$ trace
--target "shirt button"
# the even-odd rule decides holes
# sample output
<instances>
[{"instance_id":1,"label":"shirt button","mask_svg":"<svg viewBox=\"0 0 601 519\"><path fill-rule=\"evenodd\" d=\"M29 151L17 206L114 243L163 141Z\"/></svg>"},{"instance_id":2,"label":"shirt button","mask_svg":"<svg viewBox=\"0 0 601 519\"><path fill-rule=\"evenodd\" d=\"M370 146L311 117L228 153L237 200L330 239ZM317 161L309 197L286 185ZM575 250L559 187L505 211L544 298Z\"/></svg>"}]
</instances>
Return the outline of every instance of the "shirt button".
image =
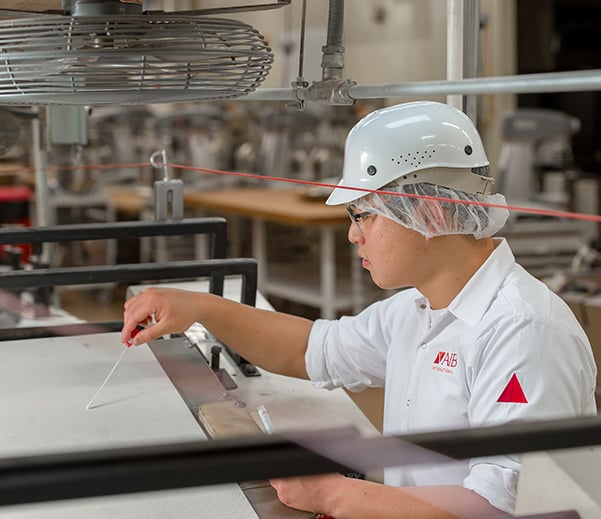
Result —
<instances>
[{"instance_id":1,"label":"shirt button","mask_svg":"<svg viewBox=\"0 0 601 519\"><path fill-rule=\"evenodd\" d=\"M428 307L427 306L425 303L421 303L423 304L420 304L420 308L423 310L424 310Z\"/></svg>"},{"instance_id":2,"label":"shirt button","mask_svg":"<svg viewBox=\"0 0 601 519\"><path fill-rule=\"evenodd\" d=\"M406 402L406 406L409 407L410 405L410 400L409 398Z\"/></svg>"},{"instance_id":3,"label":"shirt button","mask_svg":"<svg viewBox=\"0 0 601 519\"><path fill-rule=\"evenodd\" d=\"M426 347L426 343L422 343L420 347L421 349L425 349Z\"/></svg>"}]
</instances>

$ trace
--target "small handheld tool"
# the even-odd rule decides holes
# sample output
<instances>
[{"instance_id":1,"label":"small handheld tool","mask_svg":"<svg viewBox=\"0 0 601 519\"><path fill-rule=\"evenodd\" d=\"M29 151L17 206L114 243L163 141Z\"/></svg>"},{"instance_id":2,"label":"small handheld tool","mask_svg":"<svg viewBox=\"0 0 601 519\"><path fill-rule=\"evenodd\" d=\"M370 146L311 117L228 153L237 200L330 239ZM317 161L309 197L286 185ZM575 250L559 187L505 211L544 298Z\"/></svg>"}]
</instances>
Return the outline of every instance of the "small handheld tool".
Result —
<instances>
[{"instance_id":1,"label":"small handheld tool","mask_svg":"<svg viewBox=\"0 0 601 519\"><path fill-rule=\"evenodd\" d=\"M114 372L121 361L125 353L133 344L133 339L140 330L137 327L131 334L129 339L124 348L106 377L100 386L86 406L86 410L89 410L93 408L92 404L100 393Z\"/></svg>"},{"instance_id":2,"label":"small handheld tool","mask_svg":"<svg viewBox=\"0 0 601 519\"><path fill-rule=\"evenodd\" d=\"M265 406L262 404L257 407L257 412L260 419L265 432L268 434L273 434L273 425L270 417Z\"/></svg>"}]
</instances>

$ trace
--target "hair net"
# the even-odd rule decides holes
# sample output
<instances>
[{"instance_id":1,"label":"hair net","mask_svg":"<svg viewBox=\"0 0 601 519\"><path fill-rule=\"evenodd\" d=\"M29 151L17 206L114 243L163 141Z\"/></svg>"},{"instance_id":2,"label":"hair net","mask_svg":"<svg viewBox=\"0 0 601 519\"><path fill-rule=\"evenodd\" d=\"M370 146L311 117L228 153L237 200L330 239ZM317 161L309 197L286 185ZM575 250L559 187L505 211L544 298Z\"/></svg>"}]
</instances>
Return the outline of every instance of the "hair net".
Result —
<instances>
[{"instance_id":1,"label":"hair net","mask_svg":"<svg viewBox=\"0 0 601 519\"><path fill-rule=\"evenodd\" d=\"M465 202L479 202L489 204L506 205L506 200L502 194L483 195L467 193L442 186L426 183L399 185L392 183L381 190L417 196L398 196L391 194L371 193L352 202L358 211L366 211L386 217L429 238L443 235L456 234L472 235L478 239L492 236L503 227L509 216L509 210L503 207L492 207L461 203ZM458 201L455 202L418 198L419 196L438 197Z\"/></svg>"}]
</instances>

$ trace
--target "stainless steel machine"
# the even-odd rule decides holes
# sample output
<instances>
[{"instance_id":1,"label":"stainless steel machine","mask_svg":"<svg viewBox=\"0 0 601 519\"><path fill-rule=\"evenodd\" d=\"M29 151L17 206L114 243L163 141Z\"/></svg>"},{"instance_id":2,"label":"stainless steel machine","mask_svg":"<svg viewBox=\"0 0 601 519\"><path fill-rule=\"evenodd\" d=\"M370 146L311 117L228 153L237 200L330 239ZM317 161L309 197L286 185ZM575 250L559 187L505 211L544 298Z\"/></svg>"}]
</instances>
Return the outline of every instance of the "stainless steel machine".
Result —
<instances>
[{"instance_id":1,"label":"stainless steel machine","mask_svg":"<svg viewBox=\"0 0 601 519\"><path fill-rule=\"evenodd\" d=\"M498 191L504 194L509 205L544 210L568 211L575 209L574 186L579 179L580 173L573 160L571 137L579 128L579 120L560 112L540 109L522 109L503 117L503 144L499 161ZM537 275L546 275L561 269L569 268L577 252L591 243L595 238L588 223L580 221L522 212L513 210L502 234L508 239L519 263Z\"/></svg>"}]
</instances>

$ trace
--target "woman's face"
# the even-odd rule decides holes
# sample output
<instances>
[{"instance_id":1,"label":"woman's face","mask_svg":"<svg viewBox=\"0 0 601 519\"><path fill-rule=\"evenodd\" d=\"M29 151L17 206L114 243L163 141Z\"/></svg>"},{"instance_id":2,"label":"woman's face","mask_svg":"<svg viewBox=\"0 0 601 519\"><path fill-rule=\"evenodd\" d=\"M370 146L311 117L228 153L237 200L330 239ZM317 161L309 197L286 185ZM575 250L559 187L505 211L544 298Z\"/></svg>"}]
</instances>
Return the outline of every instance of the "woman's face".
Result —
<instances>
[{"instance_id":1,"label":"woman's face","mask_svg":"<svg viewBox=\"0 0 601 519\"><path fill-rule=\"evenodd\" d=\"M380 215L371 214L362 218L359 222L351 224L348 233L348 240L358 246L358 254L362 260L362 266L369 271L374 283L382 289L393 289L419 285L421 279L429 275L429 260L427 252L427 239L422 235Z\"/></svg>"}]
</instances>

